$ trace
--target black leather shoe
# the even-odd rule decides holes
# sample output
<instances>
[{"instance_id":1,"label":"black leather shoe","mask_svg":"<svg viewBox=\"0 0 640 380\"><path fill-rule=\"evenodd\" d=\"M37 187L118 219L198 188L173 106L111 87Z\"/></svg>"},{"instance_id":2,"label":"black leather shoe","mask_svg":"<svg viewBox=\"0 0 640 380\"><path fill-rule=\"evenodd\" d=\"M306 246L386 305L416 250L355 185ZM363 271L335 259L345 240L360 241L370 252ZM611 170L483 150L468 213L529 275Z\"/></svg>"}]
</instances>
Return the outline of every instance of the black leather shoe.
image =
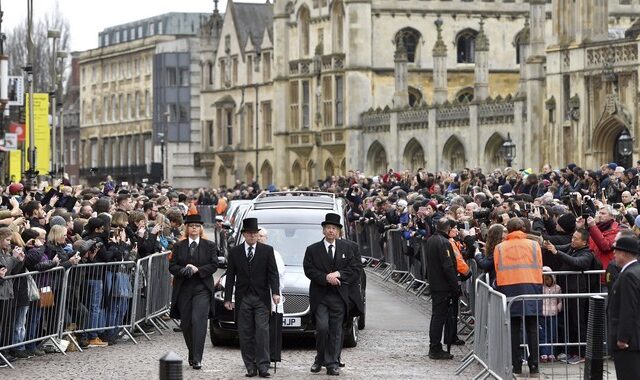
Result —
<instances>
[{"instance_id":1,"label":"black leather shoe","mask_svg":"<svg viewBox=\"0 0 640 380\"><path fill-rule=\"evenodd\" d=\"M192 360L188 360L189 366L193 366L194 365L194 361Z\"/></svg>"},{"instance_id":2,"label":"black leather shoe","mask_svg":"<svg viewBox=\"0 0 640 380\"><path fill-rule=\"evenodd\" d=\"M250 369L252 370L248 370L246 375L244 376L247 377L254 377L258 375L258 374L256 369Z\"/></svg>"},{"instance_id":3,"label":"black leather shoe","mask_svg":"<svg viewBox=\"0 0 640 380\"><path fill-rule=\"evenodd\" d=\"M264 378L269 378L271 376L269 372L268 371L264 371L259 373L259 377Z\"/></svg>"},{"instance_id":4,"label":"black leather shoe","mask_svg":"<svg viewBox=\"0 0 640 380\"><path fill-rule=\"evenodd\" d=\"M429 352L428 356L432 359L439 360L448 360L453 359L453 355L442 350L440 351Z\"/></svg>"},{"instance_id":5,"label":"black leather shoe","mask_svg":"<svg viewBox=\"0 0 640 380\"><path fill-rule=\"evenodd\" d=\"M512 372L512 374L516 374L518 375L522 374L522 368L520 367L513 367Z\"/></svg>"},{"instance_id":6,"label":"black leather shoe","mask_svg":"<svg viewBox=\"0 0 640 380\"><path fill-rule=\"evenodd\" d=\"M340 374L339 370L336 368L328 368L327 371L327 375L332 376L339 376Z\"/></svg>"},{"instance_id":7,"label":"black leather shoe","mask_svg":"<svg viewBox=\"0 0 640 380\"><path fill-rule=\"evenodd\" d=\"M322 367L322 365L317 363L314 363L311 367L310 371L313 373L317 373L321 371Z\"/></svg>"},{"instance_id":8,"label":"black leather shoe","mask_svg":"<svg viewBox=\"0 0 640 380\"><path fill-rule=\"evenodd\" d=\"M459 338L452 343L454 345L460 346L464 346L465 345L465 341Z\"/></svg>"},{"instance_id":9,"label":"black leather shoe","mask_svg":"<svg viewBox=\"0 0 640 380\"><path fill-rule=\"evenodd\" d=\"M531 374L539 374L539 369L537 365L533 365L529 366L530 371L528 372Z\"/></svg>"},{"instance_id":10,"label":"black leather shoe","mask_svg":"<svg viewBox=\"0 0 640 380\"><path fill-rule=\"evenodd\" d=\"M193 362L192 368L196 370L200 370L202 367L202 366L201 362Z\"/></svg>"},{"instance_id":11,"label":"black leather shoe","mask_svg":"<svg viewBox=\"0 0 640 380\"><path fill-rule=\"evenodd\" d=\"M346 367L345 366L345 363L340 361L339 363L339 367L342 368Z\"/></svg>"}]
</instances>

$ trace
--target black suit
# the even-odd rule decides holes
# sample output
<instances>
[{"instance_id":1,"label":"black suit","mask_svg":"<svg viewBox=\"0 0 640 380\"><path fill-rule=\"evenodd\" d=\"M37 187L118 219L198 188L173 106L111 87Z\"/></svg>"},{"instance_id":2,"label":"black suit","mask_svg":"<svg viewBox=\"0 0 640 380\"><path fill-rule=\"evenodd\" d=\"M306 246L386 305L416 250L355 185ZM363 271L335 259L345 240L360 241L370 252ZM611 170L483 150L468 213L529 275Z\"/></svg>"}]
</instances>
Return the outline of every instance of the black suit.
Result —
<instances>
[{"instance_id":1,"label":"black suit","mask_svg":"<svg viewBox=\"0 0 640 380\"><path fill-rule=\"evenodd\" d=\"M621 380L640 378L640 320L638 316L640 312L640 263L636 262L629 265L618 277L610 290L607 309L608 317L608 345L612 351L616 370L617 378ZM630 346L626 349L622 350L617 348L617 341L625 342Z\"/></svg>"},{"instance_id":2,"label":"black suit","mask_svg":"<svg viewBox=\"0 0 640 380\"><path fill-rule=\"evenodd\" d=\"M248 371L258 369L261 373L268 371L270 361L269 346L269 316L271 309L271 301L272 295L279 295L279 275L272 246L259 243L256 244L254 256L250 264L245 249L246 245L244 243L231 249L228 255L228 268L226 273L225 292L225 302L231 302L235 285L235 317L237 324L243 361Z\"/></svg>"},{"instance_id":3,"label":"black suit","mask_svg":"<svg viewBox=\"0 0 640 380\"><path fill-rule=\"evenodd\" d=\"M174 278L170 316L180 320L184 338L189 352L189 360L196 362L201 362L205 343L208 319L210 311L210 303L214 290L213 275L217 269L217 262L218 250L215 243L201 238L197 247L192 254L188 239L184 239L173 246L169 269ZM182 271L188 263L198 267L198 272L187 278Z\"/></svg>"},{"instance_id":4,"label":"black suit","mask_svg":"<svg viewBox=\"0 0 640 380\"><path fill-rule=\"evenodd\" d=\"M349 291L352 284L358 283L360 273L357 246L343 240L335 240L334 245L334 256L333 261L329 256L323 240L307 247L303 264L305 275L311 280L309 291L311 313L315 321L316 333L316 345L317 355L314 363L324 365L328 368L338 368L342 345L342 337L344 320L349 308ZM326 276L335 271L340 272L340 286L333 286L327 283Z\"/></svg>"}]
</instances>

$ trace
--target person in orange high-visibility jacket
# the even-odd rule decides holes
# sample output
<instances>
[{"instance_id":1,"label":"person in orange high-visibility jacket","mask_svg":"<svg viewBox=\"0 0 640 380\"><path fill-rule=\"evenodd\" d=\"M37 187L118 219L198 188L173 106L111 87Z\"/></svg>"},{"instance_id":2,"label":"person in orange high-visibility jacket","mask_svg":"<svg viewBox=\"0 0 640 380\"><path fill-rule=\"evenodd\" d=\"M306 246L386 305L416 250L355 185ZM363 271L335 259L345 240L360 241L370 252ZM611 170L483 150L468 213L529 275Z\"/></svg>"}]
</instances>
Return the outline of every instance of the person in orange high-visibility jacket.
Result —
<instances>
[{"instance_id":1,"label":"person in orange high-visibility jacket","mask_svg":"<svg viewBox=\"0 0 640 380\"><path fill-rule=\"evenodd\" d=\"M460 242L456 239L459 233L459 231L456 223L452 223L451 229L449 233L449 240L451 243L452 248L455 255L455 263L457 274L463 278L461 279L467 279L471 273L469 265L466 262L461 252L462 246Z\"/></svg>"},{"instance_id":2,"label":"person in orange high-visibility jacket","mask_svg":"<svg viewBox=\"0 0 640 380\"><path fill-rule=\"evenodd\" d=\"M508 221L507 226L508 234L505 240L494 248L494 262L496 273L497 290L506 295L508 299L521 295L532 294L542 294L542 270L543 266L541 248L537 242L527 239L524 221L520 218L513 218ZM537 315L542 312L542 304L540 300L530 300L528 301L517 301L512 304L510 312L511 320L511 341L513 374L520 374L522 370L522 350L520 346L522 342L522 322L524 318L530 355L527 361L530 369L530 374L538 374L538 360L539 356Z\"/></svg>"},{"instance_id":3,"label":"person in orange high-visibility jacket","mask_svg":"<svg viewBox=\"0 0 640 380\"><path fill-rule=\"evenodd\" d=\"M224 214L226 211L227 207L227 203L226 198L221 196L218 200L218 201L215 207L216 213L216 215L224 215Z\"/></svg>"}]
</instances>

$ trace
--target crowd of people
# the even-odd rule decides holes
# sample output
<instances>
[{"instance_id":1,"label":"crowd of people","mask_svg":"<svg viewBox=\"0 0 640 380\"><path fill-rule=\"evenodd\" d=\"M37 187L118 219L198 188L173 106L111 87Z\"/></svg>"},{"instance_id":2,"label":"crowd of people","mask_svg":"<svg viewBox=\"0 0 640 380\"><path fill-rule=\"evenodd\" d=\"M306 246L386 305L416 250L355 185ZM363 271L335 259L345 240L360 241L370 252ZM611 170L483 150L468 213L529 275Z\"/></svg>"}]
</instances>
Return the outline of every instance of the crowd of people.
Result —
<instances>
[{"instance_id":1,"label":"crowd of people","mask_svg":"<svg viewBox=\"0 0 640 380\"><path fill-rule=\"evenodd\" d=\"M4 312L0 326L0 347L25 341L49 327L25 292L14 292L21 284L3 278L28 271L40 271L61 266L65 268L84 263L136 260L170 248L174 242L185 238L183 219L194 205L211 206L216 215L223 215L232 200L252 199L262 191L321 190L345 197L349 204L346 228L354 229L356 223L376 228L384 246L387 229L400 229L405 240L402 250L414 260L423 260L434 304L434 316L430 328L430 356L435 359L449 359L453 356L441 348L443 309L460 295L460 281L468 277L470 260L488 274L492 285L509 296L526 293L566 293L607 292L621 269L615 259L616 242L621 236L637 238L640 233L640 188L638 183L640 164L633 168L624 168L611 162L595 170L582 169L573 163L557 170L546 164L540 170L507 168L485 172L479 168L431 173L421 168L414 172L388 172L371 177L355 170L344 176L329 176L312 187L293 186L260 188L259 184L238 182L218 189L173 189L167 184L123 186L109 178L98 188L74 186L67 182L55 181L50 188L30 188L16 182L0 190L3 198L0 216L0 310L11 304L19 308L8 317ZM536 314L535 322L515 323L513 338L517 339L523 326L531 343L557 341L566 335L573 342L585 342L587 310L584 300L567 303L546 301L532 306L524 304L512 316ZM562 351L545 347L533 350L528 362L531 372L536 372L539 362L558 360L558 353L570 364L584 361L584 347L577 345ZM116 343L119 333L98 332L78 337L82 346L101 346ZM1 353L11 359L44 354L35 343ZM509 272L509 252L526 252L528 269ZM607 270L604 276L576 274L559 278L542 275L543 266L546 271L566 271ZM93 299L88 302L107 315L109 307ZM520 371L517 360L522 352L514 348L514 372ZM91 318L92 327L97 327L101 318ZM454 336L450 343L465 343ZM563 314L570 323L562 327ZM529 278L530 283L521 283L522 278ZM117 317L125 317L126 313L118 312ZM544 327L532 325L544 321Z\"/></svg>"},{"instance_id":2,"label":"crowd of people","mask_svg":"<svg viewBox=\"0 0 640 380\"><path fill-rule=\"evenodd\" d=\"M74 186L56 179L49 188L26 186L22 183L14 183L0 189L2 196L2 209L0 215L0 347L14 346L0 352L9 362L55 352L56 347L39 344L34 339L56 333L59 321L53 305L61 302L62 275L53 275L19 276L27 272L41 272L60 267L67 270L80 264L113 263L138 260L159 252L170 250L174 244L185 236L184 219L195 204L209 205L222 215L226 208L225 202L217 199L217 191L193 190L186 192L174 190L168 184L130 187L118 185L110 177L99 187ZM114 265L74 271L69 277L67 304L63 322L65 330L91 330L74 335L80 347L103 347L115 344L125 336L117 329L99 329L103 327L120 325L128 321L132 300L131 290L133 275L129 267L122 269ZM219 220L210 240L222 246L225 232ZM153 330L153 326L142 325L147 334Z\"/></svg>"}]
</instances>

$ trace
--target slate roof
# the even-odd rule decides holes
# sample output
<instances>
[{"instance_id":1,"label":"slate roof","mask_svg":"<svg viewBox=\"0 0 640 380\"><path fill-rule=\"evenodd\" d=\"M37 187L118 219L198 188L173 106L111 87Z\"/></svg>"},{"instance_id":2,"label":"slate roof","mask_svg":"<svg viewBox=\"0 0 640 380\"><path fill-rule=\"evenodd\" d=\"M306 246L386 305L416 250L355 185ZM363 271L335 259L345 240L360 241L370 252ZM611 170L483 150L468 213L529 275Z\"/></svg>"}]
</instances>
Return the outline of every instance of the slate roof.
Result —
<instances>
[{"instance_id":1,"label":"slate roof","mask_svg":"<svg viewBox=\"0 0 640 380\"><path fill-rule=\"evenodd\" d=\"M235 25L240 45L243 50L246 45L248 38L251 38L252 43L255 47L259 47L263 43L265 29L271 36L273 24L273 6L269 3L232 3L231 9L234 16Z\"/></svg>"}]
</instances>

